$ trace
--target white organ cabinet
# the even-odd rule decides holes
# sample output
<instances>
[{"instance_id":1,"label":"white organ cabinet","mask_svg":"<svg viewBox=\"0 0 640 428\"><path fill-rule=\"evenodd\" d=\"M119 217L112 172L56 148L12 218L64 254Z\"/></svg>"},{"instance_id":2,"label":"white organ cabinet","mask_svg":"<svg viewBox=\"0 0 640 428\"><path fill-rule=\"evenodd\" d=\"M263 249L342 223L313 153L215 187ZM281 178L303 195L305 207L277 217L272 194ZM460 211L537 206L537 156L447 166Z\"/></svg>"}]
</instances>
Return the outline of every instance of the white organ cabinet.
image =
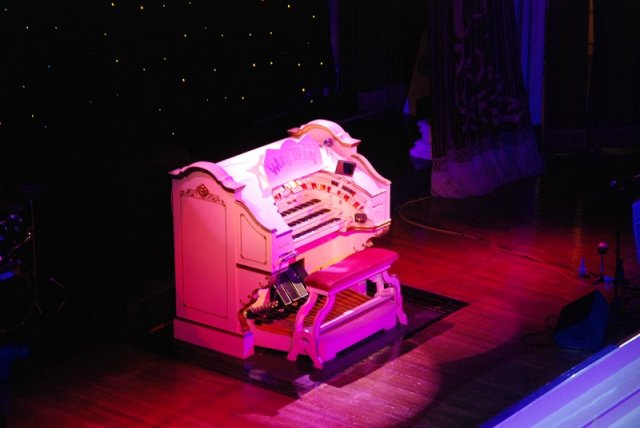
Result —
<instances>
[{"instance_id":1,"label":"white organ cabinet","mask_svg":"<svg viewBox=\"0 0 640 428\"><path fill-rule=\"evenodd\" d=\"M378 174L366 158L356 152L359 140L353 138L334 122L316 120L289 131L288 137L216 163L202 161L171 171L176 283L176 316L174 322L174 337L178 340L241 358L252 356L255 345L288 352L293 348L296 310L309 299L304 280L307 275L330 267L349 256L371 246L371 239L387 232L390 226L390 182ZM373 334L377 318L395 316L404 323L398 287L380 287L375 295L365 296L365 283L361 279L351 288L366 300L381 300L377 310L366 309ZM349 336L347 316L338 314L343 317L342 328ZM304 346L296 346L296 353L305 353ZM358 313L357 308L350 307L344 313Z\"/></svg>"}]
</instances>

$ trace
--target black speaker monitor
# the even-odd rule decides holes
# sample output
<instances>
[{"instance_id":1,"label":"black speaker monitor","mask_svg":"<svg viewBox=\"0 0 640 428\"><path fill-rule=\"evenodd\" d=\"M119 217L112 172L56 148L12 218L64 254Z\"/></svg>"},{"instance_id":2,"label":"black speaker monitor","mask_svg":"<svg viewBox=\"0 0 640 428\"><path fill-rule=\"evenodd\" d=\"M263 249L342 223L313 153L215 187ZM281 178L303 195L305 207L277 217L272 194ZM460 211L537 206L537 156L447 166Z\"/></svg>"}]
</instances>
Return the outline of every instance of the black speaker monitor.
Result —
<instances>
[{"instance_id":1,"label":"black speaker monitor","mask_svg":"<svg viewBox=\"0 0 640 428\"><path fill-rule=\"evenodd\" d=\"M560 313L554 336L555 341L560 347L572 349L595 351L599 350L603 346L607 327L609 311L609 307L607 302L600 291L594 291L565 306Z\"/></svg>"}]
</instances>

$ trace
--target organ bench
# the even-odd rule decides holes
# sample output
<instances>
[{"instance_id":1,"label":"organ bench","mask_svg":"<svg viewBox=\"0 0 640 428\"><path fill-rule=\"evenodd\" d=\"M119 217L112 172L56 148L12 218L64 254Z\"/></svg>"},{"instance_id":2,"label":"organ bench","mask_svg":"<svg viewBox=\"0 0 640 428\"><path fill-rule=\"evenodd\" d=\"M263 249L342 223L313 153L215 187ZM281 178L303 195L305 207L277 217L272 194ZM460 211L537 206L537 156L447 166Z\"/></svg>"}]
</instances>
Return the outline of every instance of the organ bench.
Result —
<instances>
[{"instance_id":1,"label":"organ bench","mask_svg":"<svg viewBox=\"0 0 640 428\"><path fill-rule=\"evenodd\" d=\"M316 271L306 277L305 282L309 296L307 301L299 310L296 316L292 338L292 347L287 358L294 361L300 353L308 354L317 369L323 368L324 362L335 358L337 353L378 332L395 328L397 322L406 326L408 320L403 309L400 283L396 276L389 274L388 270L398 258L398 254L390 250L379 248L369 248L355 253L324 269ZM366 282L375 284L375 293L371 299L366 296ZM343 312L335 302L349 299L352 303L341 305L350 309ZM353 301L362 299L354 306Z\"/></svg>"}]
</instances>

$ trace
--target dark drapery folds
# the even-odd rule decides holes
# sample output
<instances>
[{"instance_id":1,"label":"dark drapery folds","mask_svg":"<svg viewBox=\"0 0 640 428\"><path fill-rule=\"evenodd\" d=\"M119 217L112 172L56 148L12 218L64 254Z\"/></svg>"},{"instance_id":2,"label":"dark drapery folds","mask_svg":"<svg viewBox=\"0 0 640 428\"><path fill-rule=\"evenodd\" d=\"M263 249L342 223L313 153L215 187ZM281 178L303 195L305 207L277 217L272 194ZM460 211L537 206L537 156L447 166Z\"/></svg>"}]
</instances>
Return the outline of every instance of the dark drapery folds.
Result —
<instances>
[{"instance_id":1,"label":"dark drapery folds","mask_svg":"<svg viewBox=\"0 0 640 428\"><path fill-rule=\"evenodd\" d=\"M589 97L589 130L591 146L600 147L639 147L640 141L640 2L636 0L618 0L614 2L603 0L593 0L594 28L594 43L591 82Z\"/></svg>"},{"instance_id":2,"label":"dark drapery folds","mask_svg":"<svg viewBox=\"0 0 640 428\"><path fill-rule=\"evenodd\" d=\"M587 130L588 54L589 0L550 0L548 4L546 28L544 77L544 147L547 152L570 152L585 149L589 145Z\"/></svg>"},{"instance_id":3,"label":"dark drapery folds","mask_svg":"<svg viewBox=\"0 0 640 428\"><path fill-rule=\"evenodd\" d=\"M432 90L432 115L431 120L433 165L431 190L433 195L456 198L485 194L502 185L523 178L540 174L544 168L530 120L522 78L513 4L512 0L431 0L429 4L429 34L432 69L430 86Z\"/></svg>"},{"instance_id":4,"label":"dark drapery folds","mask_svg":"<svg viewBox=\"0 0 640 428\"><path fill-rule=\"evenodd\" d=\"M387 108L401 108L406 96L406 92L424 24L424 0L356 0L339 2L339 60L338 64L340 90L357 95L359 107L363 112Z\"/></svg>"}]
</instances>

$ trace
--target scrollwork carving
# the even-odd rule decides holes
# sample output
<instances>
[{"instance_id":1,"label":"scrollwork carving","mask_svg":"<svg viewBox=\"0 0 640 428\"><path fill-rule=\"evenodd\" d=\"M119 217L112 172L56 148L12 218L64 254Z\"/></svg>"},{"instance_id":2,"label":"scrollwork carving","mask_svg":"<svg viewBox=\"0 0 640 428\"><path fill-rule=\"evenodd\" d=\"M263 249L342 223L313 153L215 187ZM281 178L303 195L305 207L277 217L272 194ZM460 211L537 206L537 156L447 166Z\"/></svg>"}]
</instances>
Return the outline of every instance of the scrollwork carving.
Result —
<instances>
[{"instance_id":1,"label":"scrollwork carving","mask_svg":"<svg viewBox=\"0 0 640 428\"><path fill-rule=\"evenodd\" d=\"M208 188L202 183L194 189L186 189L181 191L179 195L184 196L192 197L219 204L226 207L225 201L218 195L210 192Z\"/></svg>"}]
</instances>

